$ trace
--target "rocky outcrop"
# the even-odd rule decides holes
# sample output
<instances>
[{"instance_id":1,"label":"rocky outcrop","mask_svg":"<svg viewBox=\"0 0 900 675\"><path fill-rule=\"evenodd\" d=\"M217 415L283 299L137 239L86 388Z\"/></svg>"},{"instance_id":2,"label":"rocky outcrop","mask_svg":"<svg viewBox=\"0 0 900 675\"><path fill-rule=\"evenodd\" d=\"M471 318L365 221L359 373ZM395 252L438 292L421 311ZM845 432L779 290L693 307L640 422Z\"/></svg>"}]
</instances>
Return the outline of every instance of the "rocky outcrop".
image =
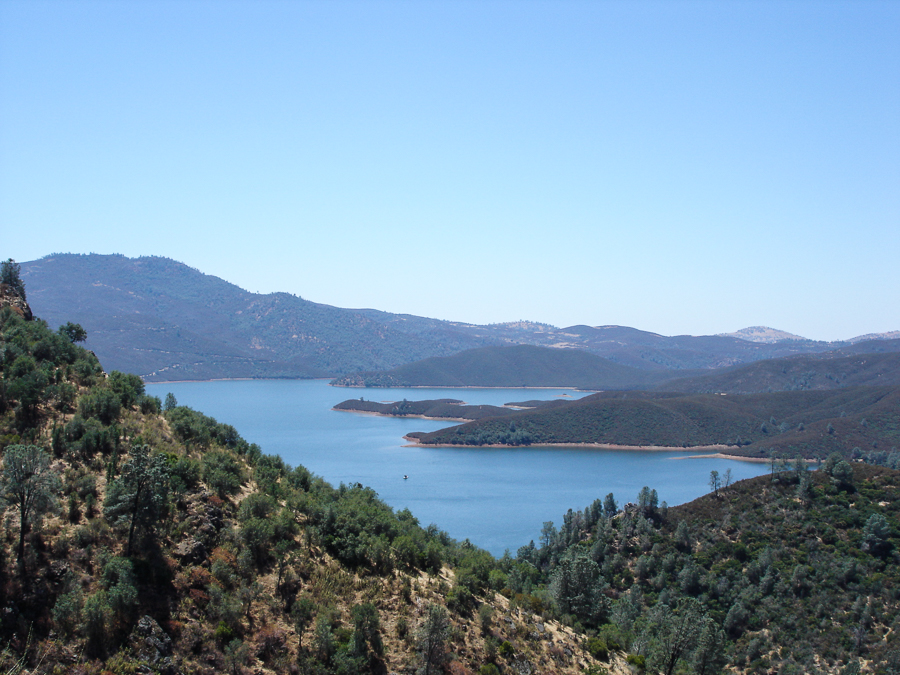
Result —
<instances>
[{"instance_id":1,"label":"rocky outcrop","mask_svg":"<svg viewBox=\"0 0 900 675\"><path fill-rule=\"evenodd\" d=\"M27 321L31 321L33 317L31 309L26 300L17 293L15 289L6 284L0 284L0 310L4 307L10 307L20 316Z\"/></svg>"}]
</instances>

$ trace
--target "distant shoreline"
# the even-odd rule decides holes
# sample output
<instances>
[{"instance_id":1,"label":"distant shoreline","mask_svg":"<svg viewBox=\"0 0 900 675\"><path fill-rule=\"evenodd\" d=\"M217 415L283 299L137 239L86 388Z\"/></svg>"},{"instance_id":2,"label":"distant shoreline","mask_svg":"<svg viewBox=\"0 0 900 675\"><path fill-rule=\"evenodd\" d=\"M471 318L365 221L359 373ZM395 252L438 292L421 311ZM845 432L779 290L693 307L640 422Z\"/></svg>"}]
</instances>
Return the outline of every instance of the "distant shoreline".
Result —
<instances>
[{"instance_id":1,"label":"distant shoreline","mask_svg":"<svg viewBox=\"0 0 900 675\"><path fill-rule=\"evenodd\" d=\"M401 415L386 413L382 413L375 411L368 411L348 409L340 409L333 406L332 411L384 417L393 418L408 418L423 419L437 421L442 421L466 423L474 420L463 418L435 417L418 414L407 414Z\"/></svg>"},{"instance_id":2,"label":"distant shoreline","mask_svg":"<svg viewBox=\"0 0 900 675\"><path fill-rule=\"evenodd\" d=\"M168 384L237 381L316 381L329 380L329 386L337 388L375 390L424 389L476 389L492 390L505 389L538 390L548 389L557 390L569 390L587 393L598 393L604 390L590 389L581 389L575 386L488 386L466 385L457 386L453 385L405 385L388 387L380 386L374 386L368 387L364 386L331 384L332 377L321 377L317 378L305 377L263 377L259 378L247 377L239 377L229 378L215 378L180 380L145 381L145 384L157 385Z\"/></svg>"},{"instance_id":3,"label":"distant shoreline","mask_svg":"<svg viewBox=\"0 0 900 675\"><path fill-rule=\"evenodd\" d=\"M241 377L233 378L214 378L183 380L143 381L147 385L180 384L185 383L201 383L216 382L239 381L301 381L330 380L334 378L323 377L319 378L295 377L267 377L263 378Z\"/></svg>"},{"instance_id":4,"label":"distant shoreline","mask_svg":"<svg viewBox=\"0 0 900 675\"><path fill-rule=\"evenodd\" d=\"M625 445L602 443L538 443L528 445L483 444L479 445L465 444L426 444L404 435L403 439L408 442L402 447L439 448L518 448L539 447L584 448L639 452L693 452L707 450L724 450L732 446L719 444L704 446L693 446L686 448L679 446L649 446ZM701 455L690 455L678 457L672 459L686 459L717 458L762 463L770 461L769 459L731 455L721 452L715 452Z\"/></svg>"},{"instance_id":5,"label":"distant shoreline","mask_svg":"<svg viewBox=\"0 0 900 675\"><path fill-rule=\"evenodd\" d=\"M368 389L390 390L393 389L483 389L488 390L505 389L538 390L546 389L561 390L569 390L588 393L589 392L598 393L604 391L599 389L583 389L576 386L493 386L467 385L401 385L386 387L388 386L366 386L333 384L329 383L329 385L337 388Z\"/></svg>"}]
</instances>

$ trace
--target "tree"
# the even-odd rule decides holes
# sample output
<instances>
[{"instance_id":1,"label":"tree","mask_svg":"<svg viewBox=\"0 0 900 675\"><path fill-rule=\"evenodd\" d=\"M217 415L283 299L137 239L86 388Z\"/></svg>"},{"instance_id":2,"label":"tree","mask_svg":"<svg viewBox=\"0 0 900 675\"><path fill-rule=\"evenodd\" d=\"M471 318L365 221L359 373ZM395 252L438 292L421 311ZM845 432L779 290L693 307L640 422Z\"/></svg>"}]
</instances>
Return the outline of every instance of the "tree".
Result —
<instances>
[{"instance_id":1,"label":"tree","mask_svg":"<svg viewBox=\"0 0 900 675\"><path fill-rule=\"evenodd\" d=\"M710 617L706 617L703 624L692 659L695 675L713 675L720 672L726 663L726 651L727 639L725 633Z\"/></svg>"},{"instance_id":2,"label":"tree","mask_svg":"<svg viewBox=\"0 0 900 675\"><path fill-rule=\"evenodd\" d=\"M644 515L650 515L655 512L658 505L658 495L655 489L651 490L648 486L644 486L640 491L638 495L638 505Z\"/></svg>"},{"instance_id":3,"label":"tree","mask_svg":"<svg viewBox=\"0 0 900 675\"><path fill-rule=\"evenodd\" d=\"M111 522L120 524L129 523L129 533L125 556L130 556L136 526L150 527L161 517L166 503L169 480L169 471L164 455L152 455L148 445L133 446L130 458L123 467L121 475L109 486L104 504L104 514Z\"/></svg>"},{"instance_id":4,"label":"tree","mask_svg":"<svg viewBox=\"0 0 900 675\"><path fill-rule=\"evenodd\" d=\"M615 516L618 511L618 507L615 499L613 493L610 493L605 497L603 505L604 513L607 518L611 518Z\"/></svg>"},{"instance_id":5,"label":"tree","mask_svg":"<svg viewBox=\"0 0 900 675\"><path fill-rule=\"evenodd\" d=\"M446 611L442 606L432 603L427 606L425 618L418 631L418 647L423 660L423 665L421 672L426 675L439 672L446 658L446 643L449 633L449 619Z\"/></svg>"},{"instance_id":6,"label":"tree","mask_svg":"<svg viewBox=\"0 0 900 675\"><path fill-rule=\"evenodd\" d=\"M178 406L176 398L172 392L168 392L165 398L164 407L164 411L168 412L172 410Z\"/></svg>"},{"instance_id":7,"label":"tree","mask_svg":"<svg viewBox=\"0 0 900 675\"><path fill-rule=\"evenodd\" d=\"M144 382L139 376L114 370L109 375L108 381L110 389L118 396L123 407L129 408L139 401L144 396L145 390Z\"/></svg>"},{"instance_id":8,"label":"tree","mask_svg":"<svg viewBox=\"0 0 900 675\"><path fill-rule=\"evenodd\" d=\"M0 283L8 285L11 288L24 300L26 300L26 295L24 285L20 275L20 266L11 258L6 261L0 263Z\"/></svg>"},{"instance_id":9,"label":"tree","mask_svg":"<svg viewBox=\"0 0 900 675\"><path fill-rule=\"evenodd\" d=\"M65 337L72 343L84 342L88 336L84 328L79 324L68 322L66 324L59 327L58 332L61 335Z\"/></svg>"},{"instance_id":10,"label":"tree","mask_svg":"<svg viewBox=\"0 0 900 675\"><path fill-rule=\"evenodd\" d=\"M862 550L867 551L877 556L882 555L890 551L891 545L889 538L891 531L890 525L885 517L881 514L875 513L870 516L865 525L863 532L863 537Z\"/></svg>"},{"instance_id":11,"label":"tree","mask_svg":"<svg viewBox=\"0 0 900 675\"><path fill-rule=\"evenodd\" d=\"M585 555L564 558L554 570L548 589L553 600L561 614L572 614L585 623L596 624L602 623L608 609L607 602L604 592L606 585L599 567L592 559Z\"/></svg>"},{"instance_id":12,"label":"tree","mask_svg":"<svg viewBox=\"0 0 900 675\"><path fill-rule=\"evenodd\" d=\"M352 607L351 615L354 626L353 643L353 650L356 655L372 661L373 657L381 656L383 652L383 646L380 633L380 624L378 611L373 603L364 603Z\"/></svg>"},{"instance_id":13,"label":"tree","mask_svg":"<svg viewBox=\"0 0 900 675\"><path fill-rule=\"evenodd\" d=\"M733 480L732 471L729 467L725 472L723 478L723 483L722 487L726 489L729 487Z\"/></svg>"},{"instance_id":14,"label":"tree","mask_svg":"<svg viewBox=\"0 0 900 675\"><path fill-rule=\"evenodd\" d=\"M709 484L710 488L714 491L716 498L718 495L718 490L721 484L719 474L715 469L710 472Z\"/></svg>"},{"instance_id":15,"label":"tree","mask_svg":"<svg viewBox=\"0 0 900 675\"><path fill-rule=\"evenodd\" d=\"M303 595L294 602L291 608L291 616L293 620L298 638L298 644L302 644L302 637L304 632L311 622L315 614L316 606L315 602L308 595Z\"/></svg>"},{"instance_id":16,"label":"tree","mask_svg":"<svg viewBox=\"0 0 900 675\"><path fill-rule=\"evenodd\" d=\"M840 460L834 467L831 474L833 483L839 488L844 489L852 489L854 476L852 467L846 461Z\"/></svg>"},{"instance_id":17,"label":"tree","mask_svg":"<svg viewBox=\"0 0 900 675\"><path fill-rule=\"evenodd\" d=\"M681 601L677 609L673 611L668 605L659 602L651 612L647 628L652 657L661 671L666 675L672 675L678 663L689 655L697 643L706 616L701 604L697 600L690 598Z\"/></svg>"},{"instance_id":18,"label":"tree","mask_svg":"<svg viewBox=\"0 0 900 675\"><path fill-rule=\"evenodd\" d=\"M9 445L3 456L3 468L0 477L0 495L5 501L19 510L20 520L20 530L17 551L17 559L21 562L24 552L24 540L31 520L49 510L56 503L56 495L60 488L59 476L51 467L51 455L43 449L34 445Z\"/></svg>"}]
</instances>

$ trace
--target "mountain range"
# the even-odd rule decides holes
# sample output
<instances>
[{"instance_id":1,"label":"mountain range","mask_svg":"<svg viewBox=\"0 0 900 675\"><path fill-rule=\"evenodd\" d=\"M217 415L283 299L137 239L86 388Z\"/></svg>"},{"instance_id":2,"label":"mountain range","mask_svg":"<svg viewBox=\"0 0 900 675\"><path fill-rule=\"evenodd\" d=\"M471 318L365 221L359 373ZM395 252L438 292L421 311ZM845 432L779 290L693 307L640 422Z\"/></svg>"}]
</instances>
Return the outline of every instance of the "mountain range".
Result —
<instances>
[{"instance_id":1,"label":"mountain range","mask_svg":"<svg viewBox=\"0 0 900 675\"><path fill-rule=\"evenodd\" d=\"M468 324L368 309L345 309L317 303L286 293L257 294L168 258L107 255L54 254L20 266L33 312L54 327L70 320L82 325L88 332L87 344L109 368L136 373L147 381L235 378L288 378L337 377L353 373L387 370L432 357L448 356L476 347L526 345L580 350L641 371L686 371L734 366L772 358L830 351L851 345L854 340L833 343L813 341L795 337L762 342L737 335L668 337L628 327L579 325L563 328L527 321L485 325ZM770 338L779 332L767 329Z\"/></svg>"}]
</instances>

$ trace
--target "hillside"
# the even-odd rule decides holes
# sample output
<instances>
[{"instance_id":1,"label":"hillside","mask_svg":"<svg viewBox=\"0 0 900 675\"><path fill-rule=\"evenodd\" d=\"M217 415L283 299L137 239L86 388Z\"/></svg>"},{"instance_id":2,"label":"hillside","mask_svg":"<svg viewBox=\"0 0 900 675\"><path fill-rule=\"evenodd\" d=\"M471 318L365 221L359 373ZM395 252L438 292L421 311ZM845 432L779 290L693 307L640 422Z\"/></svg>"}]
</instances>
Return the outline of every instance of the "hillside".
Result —
<instances>
[{"instance_id":1,"label":"hillside","mask_svg":"<svg viewBox=\"0 0 900 675\"><path fill-rule=\"evenodd\" d=\"M895 673L900 666L900 528L900 472L865 465L831 461L821 471L809 472L805 464L778 466L773 474L730 484L727 476L711 475L711 494L675 508L658 503L656 491L646 486L632 503L620 507L612 493L581 510L566 513L559 527L546 522L539 547L533 544L520 548L507 576L510 595L526 597L527 589L544 584L566 603L575 623L602 622L592 645L597 652L614 646L640 654L630 662L648 665L647 672L718 673L728 663L728 673ZM600 610L579 600L587 596L600 599ZM688 647L675 661L677 644Z\"/></svg>"},{"instance_id":2,"label":"hillside","mask_svg":"<svg viewBox=\"0 0 900 675\"><path fill-rule=\"evenodd\" d=\"M442 387L568 387L586 389L629 389L645 387L666 377L667 372L642 370L620 365L598 356L580 350L520 345L516 346L486 347L466 351L447 357L433 357L384 372L367 372L344 376L331 382L336 386L379 387L414 387L419 386Z\"/></svg>"},{"instance_id":3,"label":"hillside","mask_svg":"<svg viewBox=\"0 0 900 675\"><path fill-rule=\"evenodd\" d=\"M458 334L449 326L423 334L405 333L353 311L315 303L284 293L262 295L250 292L172 260L153 257L130 259L123 256L83 255L56 255L21 265L34 311L53 325L72 320L84 326L89 335L87 344L109 367L138 373L147 381L190 379L266 377L319 377L375 368L388 368L426 356L450 353L482 344L481 339Z\"/></svg>"},{"instance_id":4,"label":"hillside","mask_svg":"<svg viewBox=\"0 0 900 675\"><path fill-rule=\"evenodd\" d=\"M855 387L829 391L781 392L768 394L732 395L638 392L603 392L556 406L521 411L507 417L480 420L429 433L412 433L407 436L421 444L478 445L606 444L636 446L689 447L718 445L731 446L720 451L735 456L767 458L774 454L821 459L835 451L846 457L862 455L874 448L888 449L900 446L900 433L896 413L900 406L900 389L889 387Z\"/></svg>"},{"instance_id":5,"label":"hillside","mask_svg":"<svg viewBox=\"0 0 900 675\"><path fill-rule=\"evenodd\" d=\"M719 334L726 336L734 337L752 342L771 343L775 343L787 340L806 340L806 338L783 331L764 326L749 327L730 333Z\"/></svg>"},{"instance_id":6,"label":"hillside","mask_svg":"<svg viewBox=\"0 0 900 675\"><path fill-rule=\"evenodd\" d=\"M802 355L772 359L677 379L668 379L656 387L667 391L723 393L753 393L777 391L825 390L851 386L900 386L900 339L859 342L847 347L818 354Z\"/></svg>"},{"instance_id":7,"label":"hillside","mask_svg":"<svg viewBox=\"0 0 900 675\"><path fill-rule=\"evenodd\" d=\"M361 485L335 488L300 466L292 467L242 439L234 428L186 407L147 396L140 378L116 371L105 374L95 356L76 344L84 335L79 326L53 333L42 320L29 321L0 301L0 451L0 494L7 505L7 536L0 545L2 672L100 673L315 673L340 675L416 671L467 673L517 670L574 673L601 664L583 648L583 637L550 616L537 618L518 609L491 588L488 575L498 564L487 552L454 541L435 526L421 527L410 511L395 512Z\"/></svg>"},{"instance_id":8,"label":"hillside","mask_svg":"<svg viewBox=\"0 0 900 675\"><path fill-rule=\"evenodd\" d=\"M86 327L89 346L108 367L139 374L148 381L223 378L302 377L335 377L350 373L385 370L435 356L446 356L477 347L520 344L581 350L639 370L684 370L725 367L768 358L834 349L838 344L808 341L785 341L772 344L750 342L729 336L667 336L616 326L554 328L545 324L523 321L480 326L366 309L343 309L312 302L287 293L255 294L170 259L154 257L130 258L119 255L56 254L20 265L33 310L55 327L70 320Z\"/></svg>"},{"instance_id":9,"label":"hillside","mask_svg":"<svg viewBox=\"0 0 900 675\"><path fill-rule=\"evenodd\" d=\"M456 543L434 525L423 529L409 511L395 512L365 486L333 486L243 440L234 428L181 405L147 396L140 378L116 371L106 374L94 355L77 345L85 334L73 323L54 333L40 320L27 320L0 300L0 493L7 504L7 535L0 544L1 666L5 672L210 674L446 672L457 675L516 673L655 673L688 667L694 672L812 672L888 672L899 664L898 472L829 459L821 473L776 465L776 474L728 486L727 475L716 493L677 508L660 505L649 487L621 509L612 495L582 511L568 511L559 529L546 522L540 548L531 543L498 561L466 542ZM667 397L647 392L640 399L659 402Z\"/></svg>"}]
</instances>

